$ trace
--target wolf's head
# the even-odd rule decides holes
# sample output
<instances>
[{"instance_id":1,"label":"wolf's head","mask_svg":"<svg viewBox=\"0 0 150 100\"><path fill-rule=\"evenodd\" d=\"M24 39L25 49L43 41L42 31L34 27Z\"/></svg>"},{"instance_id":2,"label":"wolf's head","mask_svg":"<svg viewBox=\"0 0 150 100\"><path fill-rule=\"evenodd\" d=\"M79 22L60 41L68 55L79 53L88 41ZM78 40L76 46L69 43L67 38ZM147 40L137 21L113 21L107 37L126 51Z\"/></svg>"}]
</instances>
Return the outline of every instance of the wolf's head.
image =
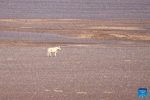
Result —
<instances>
[{"instance_id":1,"label":"wolf's head","mask_svg":"<svg viewBox=\"0 0 150 100\"><path fill-rule=\"evenodd\" d=\"M58 49L61 50L60 46L58 46Z\"/></svg>"}]
</instances>

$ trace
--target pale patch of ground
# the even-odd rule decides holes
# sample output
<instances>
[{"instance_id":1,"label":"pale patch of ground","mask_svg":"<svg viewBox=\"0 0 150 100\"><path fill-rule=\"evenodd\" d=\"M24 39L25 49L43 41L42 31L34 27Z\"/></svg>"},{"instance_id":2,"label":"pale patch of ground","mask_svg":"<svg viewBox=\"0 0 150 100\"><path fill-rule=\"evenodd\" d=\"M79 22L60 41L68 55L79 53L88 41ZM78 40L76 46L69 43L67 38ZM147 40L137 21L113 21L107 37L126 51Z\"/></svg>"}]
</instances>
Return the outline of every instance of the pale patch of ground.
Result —
<instances>
[{"instance_id":1,"label":"pale patch of ground","mask_svg":"<svg viewBox=\"0 0 150 100\"><path fill-rule=\"evenodd\" d=\"M99 27L91 27L87 29L95 29L108 30L143 30L138 27L119 27L105 26L101 26Z\"/></svg>"},{"instance_id":2,"label":"pale patch of ground","mask_svg":"<svg viewBox=\"0 0 150 100\"><path fill-rule=\"evenodd\" d=\"M135 40L150 40L150 36L143 36L137 35L133 35L127 34L129 35L116 34L109 34L118 38L125 38Z\"/></svg>"}]
</instances>

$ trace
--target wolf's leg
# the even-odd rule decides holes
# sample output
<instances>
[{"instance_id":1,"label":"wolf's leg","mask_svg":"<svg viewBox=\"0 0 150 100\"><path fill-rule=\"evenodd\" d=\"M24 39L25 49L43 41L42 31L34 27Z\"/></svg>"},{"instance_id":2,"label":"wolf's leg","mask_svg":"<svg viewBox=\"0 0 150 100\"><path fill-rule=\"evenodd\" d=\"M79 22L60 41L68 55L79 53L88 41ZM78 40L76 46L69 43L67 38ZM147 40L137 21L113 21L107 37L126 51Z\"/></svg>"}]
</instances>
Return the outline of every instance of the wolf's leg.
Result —
<instances>
[{"instance_id":1,"label":"wolf's leg","mask_svg":"<svg viewBox=\"0 0 150 100\"><path fill-rule=\"evenodd\" d=\"M49 52L47 52L47 56L49 57Z\"/></svg>"},{"instance_id":2,"label":"wolf's leg","mask_svg":"<svg viewBox=\"0 0 150 100\"><path fill-rule=\"evenodd\" d=\"M51 58L51 51L49 54Z\"/></svg>"}]
</instances>

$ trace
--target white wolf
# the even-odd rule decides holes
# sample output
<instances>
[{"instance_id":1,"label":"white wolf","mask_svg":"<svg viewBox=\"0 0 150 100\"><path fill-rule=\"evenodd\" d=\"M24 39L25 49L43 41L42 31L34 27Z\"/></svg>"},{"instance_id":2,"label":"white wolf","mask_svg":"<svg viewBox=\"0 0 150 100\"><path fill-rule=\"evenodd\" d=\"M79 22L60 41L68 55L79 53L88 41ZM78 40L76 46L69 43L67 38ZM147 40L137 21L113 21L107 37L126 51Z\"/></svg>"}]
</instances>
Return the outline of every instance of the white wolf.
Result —
<instances>
[{"instance_id":1,"label":"white wolf","mask_svg":"<svg viewBox=\"0 0 150 100\"><path fill-rule=\"evenodd\" d=\"M48 48L47 50L47 54L48 58L50 54L51 57L51 53L54 53L56 57L56 52L58 52L58 50L61 50L60 46L57 47Z\"/></svg>"}]
</instances>

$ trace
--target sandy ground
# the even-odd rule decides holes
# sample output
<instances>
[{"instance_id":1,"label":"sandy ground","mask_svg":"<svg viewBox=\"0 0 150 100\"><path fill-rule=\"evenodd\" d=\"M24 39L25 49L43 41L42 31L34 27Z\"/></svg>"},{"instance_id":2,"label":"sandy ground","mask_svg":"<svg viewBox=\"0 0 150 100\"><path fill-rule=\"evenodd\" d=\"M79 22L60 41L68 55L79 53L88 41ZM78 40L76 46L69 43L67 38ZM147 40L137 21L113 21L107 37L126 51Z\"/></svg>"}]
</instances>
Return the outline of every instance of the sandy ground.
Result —
<instances>
[{"instance_id":1,"label":"sandy ground","mask_svg":"<svg viewBox=\"0 0 150 100\"><path fill-rule=\"evenodd\" d=\"M150 60L150 46L150 27L150 21L122 20L83 20L75 19L77 20L67 19L69 20L61 19L57 20L45 19L0 19L0 88L0 99L3 100L150 100L150 95L148 91L148 98L138 98L138 88L147 88L149 91L150 85ZM46 55L48 47L56 46L61 45L62 50L57 53L57 57L47 57Z\"/></svg>"},{"instance_id":2,"label":"sandy ground","mask_svg":"<svg viewBox=\"0 0 150 100\"><path fill-rule=\"evenodd\" d=\"M139 44L143 46L143 44L149 46L150 36L150 21L148 20L93 20L73 19L0 19L0 45L24 45L37 46L41 45L43 46L49 44L47 45L58 44L66 44L64 45L71 44L112 44L116 45L119 44L124 45L128 44L129 46L132 45ZM110 41L105 41L105 40L109 40ZM39 33L37 34L34 33Z\"/></svg>"},{"instance_id":3,"label":"sandy ground","mask_svg":"<svg viewBox=\"0 0 150 100\"><path fill-rule=\"evenodd\" d=\"M149 68L150 62L149 63L150 55L150 47L119 47L97 46L65 46L61 47L62 50L57 53L57 57L47 57L46 55L47 47L35 47L13 46L1 46L0 53L0 99L3 100L132 100L150 100L150 94L148 91L148 97L143 99L138 97L138 88L145 88L150 89L150 66Z\"/></svg>"},{"instance_id":4,"label":"sandy ground","mask_svg":"<svg viewBox=\"0 0 150 100\"><path fill-rule=\"evenodd\" d=\"M0 3L0 100L150 100L150 56L150 1L148 0L5 0L1 0ZM61 46L62 50L58 52L57 57L46 57L47 47ZM148 88L148 98L138 98L138 88Z\"/></svg>"},{"instance_id":5,"label":"sandy ground","mask_svg":"<svg viewBox=\"0 0 150 100\"><path fill-rule=\"evenodd\" d=\"M89 20L71 19L0 19L0 31L17 31L30 32L47 33L51 33L75 36L79 38L100 39L122 39L143 40L150 40L150 27L150 21L148 20Z\"/></svg>"}]
</instances>

